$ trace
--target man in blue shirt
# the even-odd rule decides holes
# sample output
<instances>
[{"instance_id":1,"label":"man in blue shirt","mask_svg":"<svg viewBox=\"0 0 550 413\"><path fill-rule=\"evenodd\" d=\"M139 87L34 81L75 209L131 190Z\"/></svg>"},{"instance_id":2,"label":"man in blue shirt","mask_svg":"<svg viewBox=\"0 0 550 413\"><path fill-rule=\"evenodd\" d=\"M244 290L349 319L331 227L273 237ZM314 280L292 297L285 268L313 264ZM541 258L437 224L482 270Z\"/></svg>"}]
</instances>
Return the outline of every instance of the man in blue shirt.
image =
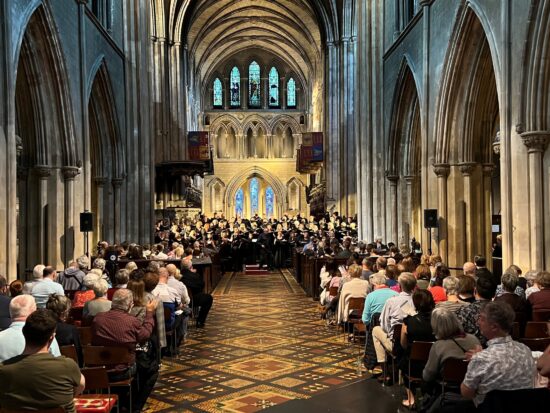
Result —
<instances>
[{"instance_id":1,"label":"man in blue shirt","mask_svg":"<svg viewBox=\"0 0 550 413\"><path fill-rule=\"evenodd\" d=\"M391 297L399 294L395 291L390 289L386 284L386 279L382 274L378 273L371 276L370 280L374 290L366 296L362 320L367 327L370 324L372 317L375 313L381 313L385 303Z\"/></svg>"},{"instance_id":2,"label":"man in blue shirt","mask_svg":"<svg viewBox=\"0 0 550 413\"><path fill-rule=\"evenodd\" d=\"M45 308L48 298L52 294L64 295L64 290L60 283L56 283L57 273L53 267L45 267L43 271L43 279L34 286L31 293L36 301L37 308Z\"/></svg>"},{"instance_id":3,"label":"man in blue shirt","mask_svg":"<svg viewBox=\"0 0 550 413\"><path fill-rule=\"evenodd\" d=\"M20 295L12 299L10 303L10 314L12 322L9 328L0 332L0 363L13 357L18 356L24 351L25 345L25 339L22 331L28 316L36 310L36 306L35 299L29 295ZM54 338L49 350L52 355L57 357L61 355L57 341Z\"/></svg>"}]
</instances>

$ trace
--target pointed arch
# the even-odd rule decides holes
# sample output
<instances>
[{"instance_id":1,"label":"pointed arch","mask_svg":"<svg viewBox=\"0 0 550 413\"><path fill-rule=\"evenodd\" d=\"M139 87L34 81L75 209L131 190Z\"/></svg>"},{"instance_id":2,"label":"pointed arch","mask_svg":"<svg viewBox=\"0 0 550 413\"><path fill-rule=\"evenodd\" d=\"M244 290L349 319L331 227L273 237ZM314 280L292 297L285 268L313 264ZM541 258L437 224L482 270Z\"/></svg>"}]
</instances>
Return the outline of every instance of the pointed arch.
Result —
<instances>
[{"instance_id":1,"label":"pointed arch","mask_svg":"<svg viewBox=\"0 0 550 413\"><path fill-rule=\"evenodd\" d=\"M279 75L278 71L274 65L270 70L269 75L269 107L279 107L280 105L279 80Z\"/></svg>"},{"instance_id":2,"label":"pointed arch","mask_svg":"<svg viewBox=\"0 0 550 413\"><path fill-rule=\"evenodd\" d=\"M237 66L234 66L230 73L230 85L229 89L230 103L230 107L237 108L241 106L241 77L239 69Z\"/></svg>"},{"instance_id":3,"label":"pointed arch","mask_svg":"<svg viewBox=\"0 0 550 413\"><path fill-rule=\"evenodd\" d=\"M261 69L259 64L255 60L250 63L248 70L248 80L249 84L248 101L248 106L256 108L261 106Z\"/></svg>"},{"instance_id":4,"label":"pointed arch","mask_svg":"<svg viewBox=\"0 0 550 413\"><path fill-rule=\"evenodd\" d=\"M446 164L450 162L490 162L491 154L491 131L486 129L493 126L496 114L487 113L488 108L499 107L498 85L499 81L499 58L493 53L496 49L492 32L485 29L488 25L486 18L480 19L479 11L472 2L464 5L459 9L459 16L451 37L449 50L446 57L436 112L436 141L435 164ZM475 137L487 137L480 145L473 145ZM486 118L491 118L491 122L482 122ZM463 104L472 100L475 104Z\"/></svg>"}]
</instances>

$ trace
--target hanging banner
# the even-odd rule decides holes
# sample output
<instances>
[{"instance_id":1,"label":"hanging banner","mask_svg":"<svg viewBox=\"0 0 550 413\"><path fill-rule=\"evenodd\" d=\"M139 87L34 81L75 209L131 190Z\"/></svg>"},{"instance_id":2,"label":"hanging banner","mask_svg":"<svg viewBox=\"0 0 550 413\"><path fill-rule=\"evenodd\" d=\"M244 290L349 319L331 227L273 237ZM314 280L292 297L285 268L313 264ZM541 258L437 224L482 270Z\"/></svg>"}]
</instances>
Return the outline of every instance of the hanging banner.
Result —
<instances>
[{"instance_id":1,"label":"hanging banner","mask_svg":"<svg viewBox=\"0 0 550 413\"><path fill-rule=\"evenodd\" d=\"M194 160L199 161L206 160L210 160L209 136L209 132L188 132L188 150L189 160Z\"/></svg>"}]
</instances>

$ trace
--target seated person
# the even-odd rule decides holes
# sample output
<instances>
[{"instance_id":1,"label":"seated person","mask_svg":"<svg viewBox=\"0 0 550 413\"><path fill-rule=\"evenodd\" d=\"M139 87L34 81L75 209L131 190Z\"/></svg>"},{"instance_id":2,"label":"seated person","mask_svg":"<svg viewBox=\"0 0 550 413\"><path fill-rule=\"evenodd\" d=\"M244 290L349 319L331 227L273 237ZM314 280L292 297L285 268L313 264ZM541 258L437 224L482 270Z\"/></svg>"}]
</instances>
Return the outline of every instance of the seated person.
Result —
<instances>
[{"instance_id":1,"label":"seated person","mask_svg":"<svg viewBox=\"0 0 550 413\"><path fill-rule=\"evenodd\" d=\"M457 298L462 302L468 304L475 302L475 298L474 294L476 283L476 278L473 276L461 275L463 276L458 276Z\"/></svg>"},{"instance_id":2,"label":"seated person","mask_svg":"<svg viewBox=\"0 0 550 413\"><path fill-rule=\"evenodd\" d=\"M469 304L463 301L458 298L458 294L457 290L459 285L459 281L458 277L450 276L443 279L443 288L445 291L447 299L443 301L436 303L436 308L443 308L453 312L459 309L464 306Z\"/></svg>"},{"instance_id":3,"label":"seated person","mask_svg":"<svg viewBox=\"0 0 550 413\"><path fill-rule=\"evenodd\" d=\"M439 379L445 361L450 358L460 359L464 359L466 352L480 345L479 341L474 335L465 333L455 313L443 307L435 307L431 317L431 324L434 335L437 340L432 346L427 363L424 368L422 376L425 382L432 382Z\"/></svg>"},{"instance_id":4,"label":"seated person","mask_svg":"<svg viewBox=\"0 0 550 413\"><path fill-rule=\"evenodd\" d=\"M108 311L111 309L111 302L107 299L106 295L109 288L107 282L103 279L98 279L94 284L93 289L95 296L95 298L86 302L83 309L83 318L91 318L95 317L98 313Z\"/></svg>"},{"instance_id":5,"label":"seated person","mask_svg":"<svg viewBox=\"0 0 550 413\"><path fill-rule=\"evenodd\" d=\"M66 323L71 306L71 301L68 297L54 294L49 297L46 308L52 312L57 321L56 334L56 339L61 347L62 346L74 345L80 365L81 367L83 362L82 349L79 333L77 328L75 325Z\"/></svg>"},{"instance_id":6,"label":"seated person","mask_svg":"<svg viewBox=\"0 0 550 413\"><path fill-rule=\"evenodd\" d=\"M158 375L158 371L154 373L150 371L138 372L135 361L136 345L147 342L152 332L154 324L153 316L158 302L153 300L146 304L146 312L143 322L129 314L133 303L133 293L127 289L118 289L113 296L111 310L97 314L92 323L92 345L127 347L130 353L131 359L129 364L120 363L108 372L111 381L123 380L134 376L137 372L139 392L132 392L135 411L140 411L148 398Z\"/></svg>"},{"instance_id":7,"label":"seated person","mask_svg":"<svg viewBox=\"0 0 550 413\"><path fill-rule=\"evenodd\" d=\"M483 336L478 323L479 316L483 307L493 299L496 289L496 283L495 285L490 277L479 277L476 283L475 293L476 301L459 309L456 313L463 326L465 332L475 335L483 346L485 346L487 339Z\"/></svg>"},{"instance_id":8,"label":"seated person","mask_svg":"<svg viewBox=\"0 0 550 413\"><path fill-rule=\"evenodd\" d=\"M431 271L429 266L428 265L420 264L422 265L418 265L415 271L415 275L417 280L417 288L422 289L427 289L429 286L431 278Z\"/></svg>"},{"instance_id":9,"label":"seated person","mask_svg":"<svg viewBox=\"0 0 550 413\"><path fill-rule=\"evenodd\" d=\"M85 384L84 376L80 372L78 365L71 359L64 357L55 357L50 354L50 347L55 337L56 326L57 322L50 311L45 309L39 309L31 314L27 319L22 331L24 337L25 345L22 354L4 361L0 367L0 407L7 409L16 409L43 410L62 406L65 412L75 413L74 398L84 390Z\"/></svg>"},{"instance_id":10,"label":"seated person","mask_svg":"<svg viewBox=\"0 0 550 413\"><path fill-rule=\"evenodd\" d=\"M518 281L519 277L515 274L506 272L502 275L501 279L502 293L498 296L498 291L494 301L503 301L508 303L516 313L523 313L527 318L529 311L529 304L523 296L516 293L516 289L518 285Z\"/></svg>"},{"instance_id":11,"label":"seated person","mask_svg":"<svg viewBox=\"0 0 550 413\"><path fill-rule=\"evenodd\" d=\"M95 298L95 294L93 290L94 285L101 277L94 272L90 272L83 278L83 282L84 290L76 292L73 299L72 306L76 308L84 307L85 303Z\"/></svg>"},{"instance_id":12,"label":"seated person","mask_svg":"<svg viewBox=\"0 0 550 413\"><path fill-rule=\"evenodd\" d=\"M355 264L349 267L348 271L350 275L350 280L342 287L337 312L337 323L344 323L348 321L349 313L349 300L353 297L358 297L362 298L366 297L369 284L369 282L361 279L362 268L358 265Z\"/></svg>"},{"instance_id":13,"label":"seated person","mask_svg":"<svg viewBox=\"0 0 550 413\"><path fill-rule=\"evenodd\" d=\"M426 341L430 342L435 341L431 324L431 313L435 307L435 303L432 295L428 290L418 289L413 294L412 298L415 309L418 312L414 315L410 315L404 318L401 333L400 342L401 346L405 351L399 360L399 367L402 372L408 374L409 370L409 357L411 348L414 341ZM407 376L403 375L406 386L407 400L403 400L402 404L407 407L415 405L414 393L409 390ZM422 364L410 362L411 374L415 377L419 377L423 368Z\"/></svg>"},{"instance_id":14,"label":"seated person","mask_svg":"<svg viewBox=\"0 0 550 413\"><path fill-rule=\"evenodd\" d=\"M24 351L25 345L25 339L22 332L24 326L27 318L31 314L36 310L36 304L33 296L24 294L16 297L11 300L9 310L12 322L9 328L0 332L0 363L6 360L19 355ZM57 357L61 355L58 344L55 337L50 347L50 352Z\"/></svg>"},{"instance_id":15,"label":"seated person","mask_svg":"<svg viewBox=\"0 0 550 413\"><path fill-rule=\"evenodd\" d=\"M196 326L200 328L204 326L207 317L213 302L213 298L212 295L203 291L205 286L203 277L193 269L191 260L183 259L181 265L181 272L182 276L181 280L190 292L193 299L193 307L199 307L199 312L197 318L197 322Z\"/></svg>"},{"instance_id":16,"label":"seated person","mask_svg":"<svg viewBox=\"0 0 550 413\"><path fill-rule=\"evenodd\" d=\"M50 294L55 294L64 295L64 289L60 284L56 282L57 278L57 273L53 267L48 266L44 268L43 272L43 276L42 280L37 283L33 288L31 293L34 298L36 302L37 308L45 308L48 298Z\"/></svg>"},{"instance_id":17,"label":"seated person","mask_svg":"<svg viewBox=\"0 0 550 413\"><path fill-rule=\"evenodd\" d=\"M533 311L542 310L550 310L550 272L545 271L541 271L537 278L537 283L540 289L540 291L532 293L529 297L528 301L531 305Z\"/></svg>"},{"instance_id":18,"label":"seated person","mask_svg":"<svg viewBox=\"0 0 550 413\"><path fill-rule=\"evenodd\" d=\"M59 276L58 282L61 284L65 291L69 291L80 290L83 288L83 279L85 275L84 270L80 269L78 261L72 261L69 265Z\"/></svg>"},{"instance_id":19,"label":"seated person","mask_svg":"<svg viewBox=\"0 0 550 413\"><path fill-rule=\"evenodd\" d=\"M386 301L390 298L399 295L398 293L390 289L386 283L386 277L380 274L375 274L369 279L373 287L373 291L366 296L362 320L367 327L370 324L372 317L375 313L381 313Z\"/></svg>"},{"instance_id":20,"label":"seated person","mask_svg":"<svg viewBox=\"0 0 550 413\"><path fill-rule=\"evenodd\" d=\"M412 299L412 294L416 287L417 280L412 273L404 272L399 276L398 281L401 288L401 293L388 299L385 304L380 317L380 325L373 328L372 332L374 345L378 363L386 363L386 351L391 352L393 348L393 332L396 325L401 324L406 316L414 312L414 305ZM384 380L388 380L387 376Z\"/></svg>"},{"instance_id":21,"label":"seated person","mask_svg":"<svg viewBox=\"0 0 550 413\"><path fill-rule=\"evenodd\" d=\"M483 402L486 394L493 390L515 390L533 388L534 361L530 350L527 346L512 339L510 333L514 320L515 314L510 305L504 302L496 301L487 303L479 315L479 328L483 336L487 338L487 348L483 351L480 346L467 353L467 359L470 359L466 375L461 386L461 393L464 399L472 400L477 407Z\"/></svg>"},{"instance_id":22,"label":"seated person","mask_svg":"<svg viewBox=\"0 0 550 413\"><path fill-rule=\"evenodd\" d=\"M115 274L115 285L111 288L109 288L107 294L107 299L112 301L112 297L116 290L119 289L123 288L127 288L127 284L129 280L129 276L131 271L125 268L123 269L119 269Z\"/></svg>"}]
</instances>

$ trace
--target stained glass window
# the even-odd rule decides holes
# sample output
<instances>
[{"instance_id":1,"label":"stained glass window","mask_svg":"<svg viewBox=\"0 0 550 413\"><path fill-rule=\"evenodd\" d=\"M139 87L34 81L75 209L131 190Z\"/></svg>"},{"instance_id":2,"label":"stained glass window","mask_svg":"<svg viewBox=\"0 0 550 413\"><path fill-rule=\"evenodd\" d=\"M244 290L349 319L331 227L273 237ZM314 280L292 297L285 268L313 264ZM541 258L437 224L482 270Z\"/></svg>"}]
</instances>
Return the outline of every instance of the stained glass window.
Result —
<instances>
[{"instance_id":1,"label":"stained glass window","mask_svg":"<svg viewBox=\"0 0 550 413\"><path fill-rule=\"evenodd\" d=\"M260 82L261 84L260 70L260 66L254 60L249 67L249 106L254 107L260 107L261 105Z\"/></svg>"},{"instance_id":2,"label":"stained glass window","mask_svg":"<svg viewBox=\"0 0 550 413\"><path fill-rule=\"evenodd\" d=\"M230 107L240 107L240 72L238 68L234 67L231 72L230 77Z\"/></svg>"},{"instance_id":3,"label":"stained glass window","mask_svg":"<svg viewBox=\"0 0 550 413\"><path fill-rule=\"evenodd\" d=\"M274 211L274 193L272 188L268 187L266 191L266 196L265 194L266 200L266 217L269 218L273 217Z\"/></svg>"},{"instance_id":4,"label":"stained glass window","mask_svg":"<svg viewBox=\"0 0 550 413\"><path fill-rule=\"evenodd\" d=\"M269 74L269 107L279 107L279 77L277 69L274 67L272 67Z\"/></svg>"},{"instance_id":5,"label":"stained glass window","mask_svg":"<svg viewBox=\"0 0 550 413\"><path fill-rule=\"evenodd\" d=\"M294 79L290 78L287 83L287 107L291 108L295 108L296 106L296 84Z\"/></svg>"},{"instance_id":6,"label":"stained glass window","mask_svg":"<svg viewBox=\"0 0 550 413\"><path fill-rule=\"evenodd\" d=\"M236 195L235 204L235 212L237 217L241 217L243 216L244 204L244 193L242 188L237 191Z\"/></svg>"},{"instance_id":7,"label":"stained glass window","mask_svg":"<svg viewBox=\"0 0 550 413\"><path fill-rule=\"evenodd\" d=\"M259 183L257 178L252 178L250 184L250 192L251 216L253 216L259 212Z\"/></svg>"},{"instance_id":8,"label":"stained glass window","mask_svg":"<svg viewBox=\"0 0 550 413\"><path fill-rule=\"evenodd\" d=\"M213 106L216 107L222 107L223 105L223 91L222 84L221 79L217 78L214 80L213 87Z\"/></svg>"}]
</instances>

